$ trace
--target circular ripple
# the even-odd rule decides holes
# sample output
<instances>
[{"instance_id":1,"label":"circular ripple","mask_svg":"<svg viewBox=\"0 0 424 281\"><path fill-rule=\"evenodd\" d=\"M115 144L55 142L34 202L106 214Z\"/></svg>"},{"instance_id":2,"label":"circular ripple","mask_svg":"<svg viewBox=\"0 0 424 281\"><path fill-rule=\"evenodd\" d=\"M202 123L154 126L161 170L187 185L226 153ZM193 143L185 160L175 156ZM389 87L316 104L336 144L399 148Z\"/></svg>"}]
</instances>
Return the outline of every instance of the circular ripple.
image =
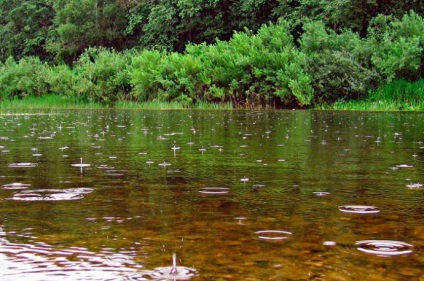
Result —
<instances>
[{"instance_id":1,"label":"circular ripple","mask_svg":"<svg viewBox=\"0 0 424 281\"><path fill-rule=\"evenodd\" d=\"M323 245L326 246L336 246L337 244L337 242L333 241L327 241L323 242Z\"/></svg>"},{"instance_id":2,"label":"circular ripple","mask_svg":"<svg viewBox=\"0 0 424 281\"><path fill-rule=\"evenodd\" d=\"M412 251L413 245L401 241L385 240L362 240L355 243L359 251L380 256L394 256L411 254L413 250Z\"/></svg>"},{"instance_id":3,"label":"circular ripple","mask_svg":"<svg viewBox=\"0 0 424 281\"><path fill-rule=\"evenodd\" d=\"M13 168L32 168L37 166L37 164L35 163L12 163L8 165L8 167Z\"/></svg>"},{"instance_id":4,"label":"circular ripple","mask_svg":"<svg viewBox=\"0 0 424 281\"><path fill-rule=\"evenodd\" d=\"M345 213L367 214L377 213L381 212L379 208L374 206L358 205L345 205L343 206L339 206L339 210Z\"/></svg>"},{"instance_id":5,"label":"circular ripple","mask_svg":"<svg viewBox=\"0 0 424 281\"><path fill-rule=\"evenodd\" d=\"M218 195L223 194L227 194L229 192L229 188L221 187L205 187L201 189L200 188L199 193L205 194Z\"/></svg>"},{"instance_id":6,"label":"circular ripple","mask_svg":"<svg viewBox=\"0 0 424 281\"><path fill-rule=\"evenodd\" d=\"M94 190L90 188L71 188L67 189L48 189L28 190L24 190L14 194L10 199L18 201L60 201L75 200L83 198L85 194L91 193Z\"/></svg>"},{"instance_id":7,"label":"circular ripple","mask_svg":"<svg viewBox=\"0 0 424 281\"><path fill-rule=\"evenodd\" d=\"M401 169L409 168L413 168L413 166L408 164L399 164L395 166L396 168Z\"/></svg>"},{"instance_id":8,"label":"circular ripple","mask_svg":"<svg viewBox=\"0 0 424 281\"><path fill-rule=\"evenodd\" d=\"M256 235L258 239L262 240L275 241L279 241L287 239L292 236L292 233L287 231L279 230L263 230L261 231L256 231L255 234Z\"/></svg>"},{"instance_id":9,"label":"circular ripple","mask_svg":"<svg viewBox=\"0 0 424 281\"><path fill-rule=\"evenodd\" d=\"M16 183L9 183L11 184L6 184L1 186L5 189L15 190L26 189L30 187L31 185L32 184Z\"/></svg>"}]
</instances>

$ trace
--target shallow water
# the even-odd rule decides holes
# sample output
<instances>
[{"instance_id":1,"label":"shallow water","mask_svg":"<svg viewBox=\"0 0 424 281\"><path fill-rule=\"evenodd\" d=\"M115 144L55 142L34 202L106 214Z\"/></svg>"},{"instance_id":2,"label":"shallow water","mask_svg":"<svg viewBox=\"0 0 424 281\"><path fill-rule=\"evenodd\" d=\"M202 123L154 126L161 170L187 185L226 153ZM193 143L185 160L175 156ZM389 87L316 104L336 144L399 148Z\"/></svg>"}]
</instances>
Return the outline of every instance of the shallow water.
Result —
<instances>
[{"instance_id":1,"label":"shallow water","mask_svg":"<svg viewBox=\"0 0 424 281\"><path fill-rule=\"evenodd\" d=\"M0 280L163 280L168 274L162 271L172 265L171 253L176 253L183 280L423 280L424 212L424 113L359 113L304 111L97 111L61 111L43 114L3 114L0 119Z\"/></svg>"}]
</instances>

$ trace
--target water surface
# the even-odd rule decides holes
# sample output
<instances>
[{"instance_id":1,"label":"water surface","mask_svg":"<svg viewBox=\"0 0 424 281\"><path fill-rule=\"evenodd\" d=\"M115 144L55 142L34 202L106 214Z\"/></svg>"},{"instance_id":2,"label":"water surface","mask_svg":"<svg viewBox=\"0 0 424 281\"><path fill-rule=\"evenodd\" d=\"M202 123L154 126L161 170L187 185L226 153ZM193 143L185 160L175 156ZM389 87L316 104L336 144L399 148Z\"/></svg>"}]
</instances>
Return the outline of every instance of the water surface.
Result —
<instances>
[{"instance_id":1,"label":"water surface","mask_svg":"<svg viewBox=\"0 0 424 281\"><path fill-rule=\"evenodd\" d=\"M156 270L171 267L173 253L177 254L178 265L190 274L189 280L422 280L424 233L424 172L424 117L422 113L359 113L304 111L96 111L63 111L41 114L3 114L0 119L0 280L153 280L162 280L164 275L152 274Z\"/></svg>"}]
</instances>

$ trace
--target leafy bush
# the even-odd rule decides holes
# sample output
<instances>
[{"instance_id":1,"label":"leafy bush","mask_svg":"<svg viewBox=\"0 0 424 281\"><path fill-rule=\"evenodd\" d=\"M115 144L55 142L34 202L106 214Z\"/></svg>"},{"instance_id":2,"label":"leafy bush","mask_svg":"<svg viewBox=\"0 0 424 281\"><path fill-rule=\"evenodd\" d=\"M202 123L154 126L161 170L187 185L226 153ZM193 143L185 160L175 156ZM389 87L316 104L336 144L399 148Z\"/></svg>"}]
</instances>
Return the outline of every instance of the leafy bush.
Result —
<instances>
[{"instance_id":1,"label":"leafy bush","mask_svg":"<svg viewBox=\"0 0 424 281\"><path fill-rule=\"evenodd\" d=\"M311 21L304 24L304 33L300 40L300 51L305 54L307 62L306 71L312 78L312 86L314 89L314 103L332 103L338 100L343 100L354 99L366 95L367 89L378 81L378 76L374 69L371 68L371 46L357 34L347 30L339 34L325 27L324 23L319 21Z\"/></svg>"},{"instance_id":2,"label":"leafy bush","mask_svg":"<svg viewBox=\"0 0 424 281\"><path fill-rule=\"evenodd\" d=\"M41 96L48 92L48 85L46 81L46 75L48 68L47 64L43 63L38 57L25 57L16 62L11 58L7 59L5 63L1 65L0 72L0 92L3 99L11 99L29 95L34 96Z\"/></svg>"},{"instance_id":3,"label":"leafy bush","mask_svg":"<svg viewBox=\"0 0 424 281\"><path fill-rule=\"evenodd\" d=\"M128 72L127 68L130 62L129 56L125 53L118 53L112 50L101 48L89 48L79 58L73 71L75 72L74 81L72 88L75 95L89 101L94 101L108 103L114 103L119 99L125 99L130 89Z\"/></svg>"},{"instance_id":4,"label":"leafy bush","mask_svg":"<svg viewBox=\"0 0 424 281\"><path fill-rule=\"evenodd\" d=\"M74 72L68 65L61 64L61 65L50 67L46 75L46 81L49 86L49 92L51 93L68 97L75 97L74 86L76 82L76 77Z\"/></svg>"},{"instance_id":5,"label":"leafy bush","mask_svg":"<svg viewBox=\"0 0 424 281\"><path fill-rule=\"evenodd\" d=\"M412 11L408 14L404 15L400 21L388 16L380 15L371 20L368 32L370 41L375 51L372 56L372 62L379 72L385 77L385 81L388 82L398 79L416 80L423 77L424 64L424 19Z\"/></svg>"},{"instance_id":6,"label":"leafy bush","mask_svg":"<svg viewBox=\"0 0 424 281\"><path fill-rule=\"evenodd\" d=\"M190 46L187 50L188 54L201 58L203 69L200 75L203 79L202 85L206 89L204 97L207 101L231 101L234 105L246 107L262 105L263 106L283 104L288 106L299 105L305 106L310 104L313 91L310 85L310 78L303 70L304 58L295 47L286 22L282 21L276 25L271 24L263 27L255 34L249 31L236 33L229 42L219 41L212 45L206 45Z\"/></svg>"}]
</instances>

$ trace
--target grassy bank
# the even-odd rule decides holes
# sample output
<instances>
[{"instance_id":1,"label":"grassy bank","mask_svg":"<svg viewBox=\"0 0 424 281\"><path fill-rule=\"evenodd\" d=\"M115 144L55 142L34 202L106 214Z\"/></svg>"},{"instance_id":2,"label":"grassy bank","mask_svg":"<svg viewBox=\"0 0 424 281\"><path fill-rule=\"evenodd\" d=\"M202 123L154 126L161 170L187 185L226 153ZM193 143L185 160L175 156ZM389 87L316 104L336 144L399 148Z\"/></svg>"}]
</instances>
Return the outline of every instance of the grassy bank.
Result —
<instances>
[{"instance_id":1,"label":"grassy bank","mask_svg":"<svg viewBox=\"0 0 424 281\"><path fill-rule=\"evenodd\" d=\"M0 112L22 110L29 112L34 111L54 109L104 109L108 108L123 109L142 109L146 110L153 109L167 110L172 109L233 109L232 103L215 103L199 102L188 105L184 103L175 101L168 102L158 101L137 102L125 101L118 101L112 106L97 102L88 102L74 98L55 95L46 95L39 97L28 96L20 99L6 100L0 102ZM400 80L385 84L376 89L369 90L367 94L363 99L343 101L337 101L332 104L317 105L311 108L326 110L346 110L369 111L424 111L424 79L414 82L409 82L404 80ZM264 109L261 107L254 107L251 109Z\"/></svg>"},{"instance_id":2,"label":"grassy bank","mask_svg":"<svg viewBox=\"0 0 424 281\"><path fill-rule=\"evenodd\" d=\"M108 108L123 109L186 109L190 108L197 109L232 109L233 107L231 103L220 103L218 104L201 102L194 104L189 107L181 103L173 101L171 102L151 101L145 102L132 102L118 101L113 107L102 104L104 103L82 101L75 98L72 98L55 95L47 95L40 97L35 97L29 96L21 99L5 100L0 102L0 112L20 110L33 111L55 109L104 109Z\"/></svg>"}]
</instances>

